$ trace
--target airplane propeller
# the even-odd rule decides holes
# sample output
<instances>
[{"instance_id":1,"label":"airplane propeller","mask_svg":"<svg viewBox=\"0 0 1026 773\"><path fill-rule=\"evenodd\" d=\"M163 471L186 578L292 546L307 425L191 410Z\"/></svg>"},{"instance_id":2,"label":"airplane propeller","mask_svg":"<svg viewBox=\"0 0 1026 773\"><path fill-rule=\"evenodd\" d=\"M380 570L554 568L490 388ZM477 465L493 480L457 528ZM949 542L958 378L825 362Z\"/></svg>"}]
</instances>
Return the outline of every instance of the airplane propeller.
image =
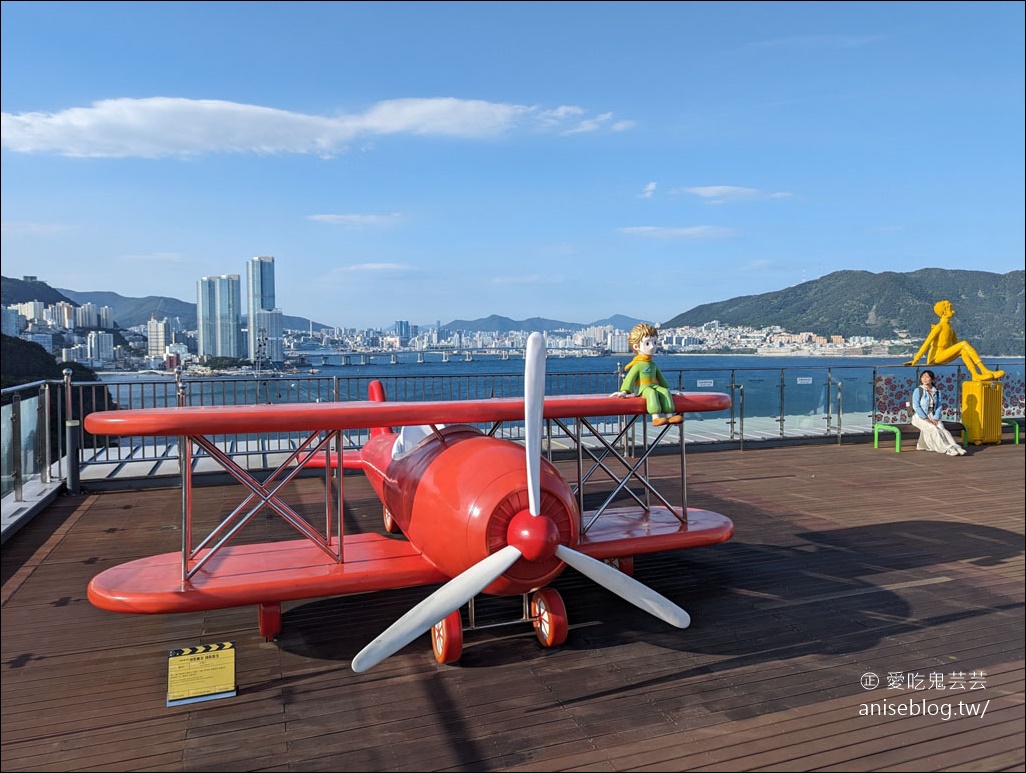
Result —
<instances>
[{"instance_id":1,"label":"airplane propeller","mask_svg":"<svg viewBox=\"0 0 1026 773\"><path fill-rule=\"evenodd\" d=\"M522 557L532 560L554 556L625 600L679 628L686 628L691 622L687 612L663 596L615 568L558 542L558 530L554 523L540 512L541 490L541 438L543 422L546 341L540 333L532 333L528 338L525 354L525 449L529 505L528 512L515 515L509 526L506 546L459 574L411 609L365 647L352 659L351 668L356 672L367 671L411 642L439 621L469 602Z\"/></svg>"}]
</instances>

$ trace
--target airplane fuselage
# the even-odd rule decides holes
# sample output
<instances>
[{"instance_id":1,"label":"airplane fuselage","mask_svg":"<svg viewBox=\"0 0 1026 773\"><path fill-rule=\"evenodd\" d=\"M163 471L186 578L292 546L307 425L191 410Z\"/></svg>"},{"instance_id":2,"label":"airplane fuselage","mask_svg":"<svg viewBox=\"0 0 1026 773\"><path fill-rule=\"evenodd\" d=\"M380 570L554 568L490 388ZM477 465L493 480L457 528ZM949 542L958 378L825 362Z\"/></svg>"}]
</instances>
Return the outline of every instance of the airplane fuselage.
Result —
<instances>
[{"instance_id":1,"label":"airplane fuselage","mask_svg":"<svg viewBox=\"0 0 1026 773\"><path fill-rule=\"evenodd\" d=\"M467 424L441 428L438 435L394 459L391 452L397 436L389 432L372 437L362 450L363 468L382 502L406 537L442 572L454 577L510 543L510 525L526 524L526 531L535 531L529 517L528 485L522 445L488 436ZM548 534L561 545L576 546L580 531L580 515L572 490L552 465L543 458L541 466L541 514L533 519L547 519L550 523L538 522L538 532ZM484 590L487 594L506 595L525 593L544 587L560 574L565 565L543 546L532 560L530 550Z\"/></svg>"}]
</instances>

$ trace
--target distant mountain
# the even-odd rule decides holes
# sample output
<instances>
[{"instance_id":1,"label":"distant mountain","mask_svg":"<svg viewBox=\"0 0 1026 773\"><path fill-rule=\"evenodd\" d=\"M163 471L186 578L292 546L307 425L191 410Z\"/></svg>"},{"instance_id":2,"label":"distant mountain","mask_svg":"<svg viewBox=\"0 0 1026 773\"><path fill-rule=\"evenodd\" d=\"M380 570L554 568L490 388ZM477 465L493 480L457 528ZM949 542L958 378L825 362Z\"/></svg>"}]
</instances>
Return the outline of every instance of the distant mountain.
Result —
<instances>
[{"instance_id":1,"label":"distant mountain","mask_svg":"<svg viewBox=\"0 0 1026 773\"><path fill-rule=\"evenodd\" d=\"M144 298L127 298L112 292L83 292L61 289L60 291L79 304L90 302L100 306L108 305L113 309L115 321L122 327L126 328L143 325L155 315L158 319L180 317L184 329L191 330L197 328L197 305L172 298L159 296L148 296ZM305 318L283 315L283 325L286 329L301 330L308 330L312 324L315 330L330 326L317 323Z\"/></svg>"},{"instance_id":2,"label":"distant mountain","mask_svg":"<svg viewBox=\"0 0 1026 773\"><path fill-rule=\"evenodd\" d=\"M811 331L822 335L865 336L896 338L895 330L907 331L910 339L923 340L936 320L932 305L943 299L951 301L956 313L953 323L960 339L969 341L982 356L1023 356L1026 352L1024 341L1024 284L1026 273L1021 270L1002 274L963 270L924 269L908 273L852 271L841 271L779 291L742 297L698 306L663 323L663 327L696 326L715 320L726 326L780 327L792 332Z\"/></svg>"},{"instance_id":3,"label":"distant mountain","mask_svg":"<svg viewBox=\"0 0 1026 773\"><path fill-rule=\"evenodd\" d=\"M535 317L522 320L514 320L505 316L492 315L485 318L474 320L454 320L442 327L449 330L458 330L468 332L496 332L507 333L515 331L540 332L561 330L568 331L577 331L588 327L610 325L622 330L628 330L635 324L640 321L623 315L615 315L606 319L590 323L576 323Z\"/></svg>"},{"instance_id":4,"label":"distant mountain","mask_svg":"<svg viewBox=\"0 0 1026 773\"><path fill-rule=\"evenodd\" d=\"M195 329L197 316L196 304L182 301L173 298L160 296L149 296L142 298L128 298L113 292L102 291L94 292L80 292L63 288L59 290L79 305L92 302L96 307L111 306L115 320L120 327L127 328L145 324L155 315L158 319L171 318L180 317L184 329Z\"/></svg>"},{"instance_id":5,"label":"distant mountain","mask_svg":"<svg viewBox=\"0 0 1026 773\"><path fill-rule=\"evenodd\" d=\"M662 323L661 327L698 326L717 319L722 325L755 327L778 326L791 332L813 332L821 335L866 336L888 339L897 337L896 331L905 331L911 340L923 340L936 320L932 306L937 300L950 299L956 311L954 326L960 338L969 341L981 354L989 356L1024 356L1024 287L1026 272L1021 270L1002 274L965 270L927 269L906 273L889 272L841 271L782 290L696 306ZM78 304L89 302L113 308L116 322L123 328L144 324L156 313L161 318L179 316L187 330L196 327L196 305L167 297L126 298L115 293L56 290L43 283L1 277L3 305L35 300L51 304L62 300ZM639 321L657 322L616 315L590 323L576 323L535 317L521 321L495 315L476 320L454 320L443 327L452 330L488 332L578 330L586 327L609 325L626 332ZM285 327L300 330L330 327L304 318L285 316Z\"/></svg>"},{"instance_id":6,"label":"distant mountain","mask_svg":"<svg viewBox=\"0 0 1026 773\"><path fill-rule=\"evenodd\" d=\"M69 302L77 306L92 302L98 307L108 306L112 307L114 319L118 326L125 329L146 324L155 314L158 319L180 317L184 329L195 329L197 325L197 304L162 296L149 296L142 298L131 298L107 291L83 292L66 289L55 289L40 281L32 282L0 276L0 303L7 305L38 300L48 305L62 301ZM317 323L305 318L283 315L283 323L286 328L296 330L307 330L312 325L315 330L331 326Z\"/></svg>"},{"instance_id":7,"label":"distant mountain","mask_svg":"<svg viewBox=\"0 0 1026 773\"><path fill-rule=\"evenodd\" d=\"M50 305L61 302L67 302L74 303L71 298L52 288L44 282L0 277L0 305L8 306L14 304L32 301L40 301L46 305Z\"/></svg>"}]
</instances>

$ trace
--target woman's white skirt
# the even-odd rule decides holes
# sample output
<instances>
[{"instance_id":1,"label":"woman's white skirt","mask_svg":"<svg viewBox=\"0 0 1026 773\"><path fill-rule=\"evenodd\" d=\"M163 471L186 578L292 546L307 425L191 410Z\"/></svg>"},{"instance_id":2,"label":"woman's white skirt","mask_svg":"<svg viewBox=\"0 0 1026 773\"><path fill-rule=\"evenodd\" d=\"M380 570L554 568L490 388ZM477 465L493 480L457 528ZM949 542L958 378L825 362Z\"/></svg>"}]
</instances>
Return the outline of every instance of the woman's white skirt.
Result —
<instances>
[{"instance_id":1,"label":"woman's white skirt","mask_svg":"<svg viewBox=\"0 0 1026 773\"><path fill-rule=\"evenodd\" d=\"M921 418L914 413L910 422L921 432L916 446L917 450L928 450L940 453L948 453L949 449L953 449L957 453L962 454L960 446L947 428L941 423L936 425Z\"/></svg>"}]
</instances>

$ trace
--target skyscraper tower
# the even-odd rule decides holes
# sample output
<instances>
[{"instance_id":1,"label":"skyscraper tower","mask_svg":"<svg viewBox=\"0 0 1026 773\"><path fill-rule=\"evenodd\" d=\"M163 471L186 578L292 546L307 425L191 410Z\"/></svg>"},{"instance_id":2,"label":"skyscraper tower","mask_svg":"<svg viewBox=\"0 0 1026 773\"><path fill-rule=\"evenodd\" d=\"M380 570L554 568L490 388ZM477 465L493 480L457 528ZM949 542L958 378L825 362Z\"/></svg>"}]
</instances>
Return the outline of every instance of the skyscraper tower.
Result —
<instances>
[{"instance_id":1,"label":"skyscraper tower","mask_svg":"<svg viewBox=\"0 0 1026 773\"><path fill-rule=\"evenodd\" d=\"M168 342L168 327L166 319L158 320L155 312L147 324L147 356L150 358L163 359L165 352L165 348Z\"/></svg>"},{"instance_id":2,"label":"skyscraper tower","mask_svg":"<svg viewBox=\"0 0 1026 773\"><path fill-rule=\"evenodd\" d=\"M247 315L247 333L249 358L256 364L258 359L273 362L282 362L284 357L282 337L282 313L275 305L274 258L270 256L259 256L251 259L247 264L248 296Z\"/></svg>"},{"instance_id":3,"label":"skyscraper tower","mask_svg":"<svg viewBox=\"0 0 1026 773\"><path fill-rule=\"evenodd\" d=\"M197 304L198 352L201 357L210 356L239 358L244 356L240 347L241 315L241 302L240 277L237 273L218 276L209 276L201 278L197 284Z\"/></svg>"}]
</instances>

